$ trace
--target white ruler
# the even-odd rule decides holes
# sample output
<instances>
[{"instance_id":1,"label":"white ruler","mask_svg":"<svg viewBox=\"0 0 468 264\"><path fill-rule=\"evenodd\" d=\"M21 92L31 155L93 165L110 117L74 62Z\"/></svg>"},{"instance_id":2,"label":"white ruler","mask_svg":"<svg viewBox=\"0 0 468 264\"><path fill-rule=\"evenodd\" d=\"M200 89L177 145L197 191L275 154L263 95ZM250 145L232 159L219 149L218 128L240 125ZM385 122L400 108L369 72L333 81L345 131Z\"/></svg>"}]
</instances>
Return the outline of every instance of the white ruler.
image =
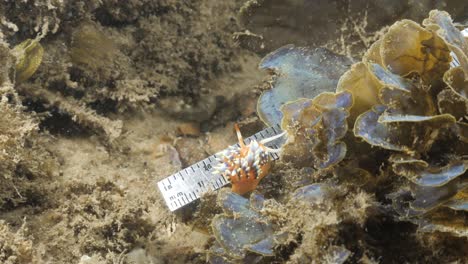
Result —
<instances>
[{"instance_id":1,"label":"white ruler","mask_svg":"<svg viewBox=\"0 0 468 264\"><path fill-rule=\"evenodd\" d=\"M222 151L221 151L172 175L169 176L157 183L159 189L167 205L172 212L200 198L203 193L210 190L216 190L228 184L225 178L221 175L212 173L214 167L218 162L216 159ZM245 139L244 141L247 145L252 139L259 141L279 134L282 132L279 125L267 128ZM276 149L280 147L284 142L284 138L279 138L271 142L264 144L269 147ZM271 160L276 160L280 157L275 153L270 153ZM239 147L238 142L235 146Z\"/></svg>"}]
</instances>

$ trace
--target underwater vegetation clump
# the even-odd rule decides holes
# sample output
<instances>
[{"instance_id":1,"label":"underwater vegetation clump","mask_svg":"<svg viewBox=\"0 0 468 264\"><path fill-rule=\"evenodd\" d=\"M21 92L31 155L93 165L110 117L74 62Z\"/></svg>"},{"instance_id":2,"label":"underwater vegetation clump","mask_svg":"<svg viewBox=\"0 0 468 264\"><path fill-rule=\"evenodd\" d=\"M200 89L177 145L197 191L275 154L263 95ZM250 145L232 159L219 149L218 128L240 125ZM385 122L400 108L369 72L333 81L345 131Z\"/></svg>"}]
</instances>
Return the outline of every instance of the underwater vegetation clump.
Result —
<instances>
[{"instance_id":1,"label":"underwater vegetation clump","mask_svg":"<svg viewBox=\"0 0 468 264\"><path fill-rule=\"evenodd\" d=\"M311 49L298 47L291 45L287 45L270 54L263 58L260 64L260 68L272 71L280 77L274 77L275 89L267 90L260 96L258 104L258 114L262 121L272 126L281 122L282 115L280 107L287 102L296 100L298 98L312 98L324 91L334 91L339 78L348 68L352 61L345 56L336 54L324 48ZM314 80L311 84L310 80Z\"/></svg>"},{"instance_id":2,"label":"underwater vegetation clump","mask_svg":"<svg viewBox=\"0 0 468 264\"><path fill-rule=\"evenodd\" d=\"M16 60L12 52L4 42L0 43L0 53L3 63L0 67L0 164L0 211L9 208L14 208L21 204L31 202L37 192L37 187L32 180L47 177L55 166L55 162L52 156L45 148L45 144L46 138L39 136L39 119L33 115L26 113L24 108L21 104L18 94L13 87L14 80L9 79L14 77L18 81L26 79L34 72L37 67L37 60L40 64L41 48L27 40L19 46L26 47L26 54L33 54L35 62L27 61L27 59L20 60ZM15 48L17 51L22 48Z\"/></svg>"},{"instance_id":3,"label":"underwater vegetation clump","mask_svg":"<svg viewBox=\"0 0 468 264\"><path fill-rule=\"evenodd\" d=\"M28 263L33 263L33 241L27 237L25 228L23 225L19 231L13 231L6 222L2 220L0 223L0 262L5 264Z\"/></svg>"},{"instance_id":4,"label":"underwater vegetation clump","mask_svg":"<svg viewBox=\"0 0 468 264\"><path fill-rule=\"evenodd\" d=\"M352 254L339 239L340 230L343 223L352 222L362 226L366 218L371 212L370 208L374 202L374 198L370 195L356 189L345 189L329 181L327 182L311 184L301 187L281 198L281 202L271 198L267 199L257 192L253 192L247 199L224 188L218 195L218 205L223 209L223 213L215 216L211 223L212 232L215 240L208 251L208 259L210 263L236 263L242 261L260 263L283 262L289 259L292 263L301 263L313 261L332 261L329 263L344 263ZM284 256L280 253L289 251L294 247L294 251ZM345 195L347 200L343 202Z\"/></svg>"},{"instance_id":5,"label":"underwater vegetation clump","mask_svg":"<svg viewBox=\"0 0 468 264\"><path fill-rule=\"evenodd\" d=\"M281 125L287 132L289 136L286 143L283 147L283 159L297 163L308 164L318 169L324 169L332 166L340 162L346 156L346 144L340 141L346 134L348 128L347 124L348 110L352 104L352 97L350 93L346 92L336 93L322 93L313 99L302 99L284 104L281 108L284 116Z\"/></svg>"},{"instance_id":6,"label":"underwater vegetation clump","mask_svg":"<svg viewBox=\"0 0 468 264\"><path fill-rule=\"evenodd\" d=\"M211 224L212 230L217 242L210 248L210 261L226 259L244 259L249 253L255 253L262 256L274 256L273 248L287 238L287 233L281 233L278 229L267 216L262 214L264 206L265 199L262 195L254 193L250 194L250 199L245 198L235 193L225 190L218 195L218 203L223 209L224 213L214 217Z\"/></svg>"},{"instance_id":7,"label":"underwater vegetation clump","mask_svg":"<svg viewBox=\"0 0 468 264\"><path fill-rule=\"evenodd\" d=\"M213 89L207 84L225 73L239 71L242 63L233 49L245 55L235 44L230 35L239 26L232 20L216 19L217 25L207 30L197 21L212 9L232 12L237 3L188 3L180 4L175 1L158 1L142 0L127 2L85 0L75 1L58 1L35 0L22 2L14 1L3 4L0 10L0 38L10 46L15 46L13 51L18 58L15 87L33 111L44 112L51 115L44 123L52 133L56 131L76 131L96 134L110 144L121 135L123 130L122 113L140 113L150 110L159 109L185 120L209 120L219 106L210 94ZM68 130L59 120L66 120L78 129Z\"/></svg>"},{"instance_id":8,"label":"underwater vegetation clump","mask_svg":"<svg viewBox=\"0 0 468 264\"><path fill-rule=\"evenodd\" d=\"M394 173L407 179L409 184L391 195L396 209L402 218L418 224L421 230L448 232L458 236L468 236L468 225L466 225L466 211L468 207L467 190L468 148L466 136L467 112L468 98L466 98L468 70L468 43L461 33L452 23L450 16L446 12L432 11L427 19L423 21L424 28L412 21L404 20L393 25L380 41L375 43L363 61L374 80L366 89L376 95L373 102L355 99L355 107L362 107L366 102L371 108L358 114L354 126L354 135L371 145L390 151L388 162ZM342 81L338 88L355 94L359 93L358 86L350 82ZM452 60L459 61L459 66L449 67Z\"/></svg>"},{"instance_id":9,"label":"underwater vegetation clump","mask_svg":"<svg viewBox=\"0 0 468 264\"><path fill-rule=\"evenodd\" d=\"M407 178L407 184L396 187L396 192L390 195L401 218L418 224L422 230L448 232L458 236L468 236L468 226L466 222L466 211L468 207L467 190L468 148L466 134L468 111L468 81L468 43L461 33L453 24L447 12L432 11L422 26L410 20L402 20L391 26L381 39L374 43L361 62L356 63L339 79L334 99L330 93L323 93L314 98L285 104L282 109L284 115L282 125L292 137L285 146L285 151L291 148L298 150L306 149L314 167L319 169L351 162L364 167L373 167L359 159L362 153L356 148L345 157L346 144L352 145L354 141L362 141L378 149L380 156L389 155L385 162L392 169L385 172ZM347 133L347 122L353 129L354 137L348 137L342 142L337 142ZM325 101L321 97L331 97L325 107L318 102ZM315 150L321 150L325 158L316 157ZM451 60L457 60L460 66L450 67ZM305 127L309 130L291 130L295 127ZM336 113L328 118L330 109ZM339 100L346 95L349 100ZM308 140L298 141L299 136ZM322 162L318 167L314 162ZM321 147L317 142L324 142Z\"/></svg>"},{"instance_id":10,"label":"underwater vegetation clump","mask_svg":"<svg viewBox=\"0 0 468 264\"><path fill-rule=\"evenodd\" d=\"M273 70L272 90L265 92L258 101L258 112L263 121L269 125L280 119L282 129L287 132L287 140L282 148L280 172L285 181L296 181L291 184L280 186L288 190L270 191L259 209L240 196L230 199L221 198L225 213L214 218L212 225L216 242L210 252L222 252L223 260L217 259L216 263L245 260L253 254L262 260L288 261L292 263L318 262L341 263L348 261L373 261L379 259L404 261L444 259L443 252L450 251L444 243L450 240L460 248L467 248L468 227L468 40L454 24L448 13L433 10L421 25L408 19L396 22L373 44L360 61L350 66L342 59L343 64L330 66L325 63L320 71L310 71L301 69L313 69L313 54L325 59L334 57L319 49L284 47L268 55L262 63ZM338 66L346 69L337 77L320 73ZM466 258L466 250L462 250L449 258L454 260ZM267 246L268 252L250 250L258 244ZM397 253L407 246L415 246L414 253ZM307 89L307 85L313 90L326 91L317 95ZM433 242L436 251L426 242L429 236ZM220 197L234 197L232 193L223 192ZM283 240L271 238L280 233ZM231 207L239 208L238 212L232 212ZM300 64L308 60L307 67ZM254 197L264 197L255 192ZM393 233L385 241L388 232Z\"/></svg>"},{"instance_id":11,"label":"underwater vegetation clump","mask_svg":"<svg viewBox=\"0 0 468 264\"><path fill-rule=\"evenodd\" d=\"M340 238L341 234L346 228L349 223L353 223L359 226L363 226L367 217L372 214L371 208L375 202L372 196L356 189L344 188L330 181L323 182L306 185L297 189L290 194L284 208L287 221L282 227L289 231L296 247L289 257L289 263L308 263L314 261L328 263L343 263L350 260L354 252L346 246L346 239Z\"/></svg>"}]
</instances>

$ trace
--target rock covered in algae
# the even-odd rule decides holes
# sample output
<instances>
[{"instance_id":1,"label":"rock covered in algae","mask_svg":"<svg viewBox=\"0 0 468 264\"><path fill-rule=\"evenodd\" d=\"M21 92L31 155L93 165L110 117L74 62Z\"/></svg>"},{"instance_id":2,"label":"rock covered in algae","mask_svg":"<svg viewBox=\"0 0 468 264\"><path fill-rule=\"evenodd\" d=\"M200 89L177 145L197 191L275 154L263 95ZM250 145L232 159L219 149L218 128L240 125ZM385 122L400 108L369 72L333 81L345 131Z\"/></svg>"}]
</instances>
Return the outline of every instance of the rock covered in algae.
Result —
<instances>
[{"instance_id":1,"label":"rock covered in algae","mask_svg":"<svg viewBox=\"0 0 468 264\"><path fill-rule=\"evenodd\" d=\"M25 226L22 226L19 230L15 232L12 227L8 225L9 224L2 220L0 222L0 262L7 264L24 263L33 263L33 243L32 239L27 236L27 230Z\"/></svg>"},{"instance_id":2,"label":"rock covered in algae","mask_svg":"<svg viewBox=\"0 0 468 264\"><path fill-rule=\"evenodd\" d=\"M260 212L263 208L264 196L255 193L251 194L250 200L227 190L222 190L218 196L218 202L223 209L224 213L214 217L211 224L216 243L210 250L210 255L212 259L222 258L234 260L236 259L240 260L245 258L249 252L262 256L273 256L275 247L282 239L285 235L278 232L270 220Z\"/></svg>"},{"instance_id":3,"label":"rock covered in algae","mask_svg":"<svg viewBox=\"0 0 468 264\"><path fill-rule=\"evenodd\" d=\"M248 199L223 189L219 194L218 202L223 208L224 213L216 216L212 222L213 233L216 240L208 252L208 260L212 263L257 263L270 262L307 263L313 260L336 264L343 263L351 257L352 253L337 238L339 227L342 222L351 221L356 221L356 217L364 219L371 200L368 196L355 193L347 193L343 189L328 183L315 183L298 188L287 195L281 203L271 199L265 199L261 194L253 193ZM283 250L293 243L289 253L285 257ZM346 202L341 201L346 193Z\"/></svg>"},{"instance_id":4,"label":"rock covered in algae","mask_svg":"<svg viewBox=\"0 0 468 264\"><path fill-rule=\"evenodd\" d=\"M267 124L272 126L280 123L283 116L279 108L287 102L296 100L302 98L312 98L324 91L334 91L339 78L348 68L352 61L344 56L338 55L326 49L322 48L313 49L288 45L277 50L266 56L260 63L260 68L270 70L274 73L274 77L271 89L264 92L259 98L257 108L260 118Z\"/></svg>"},{"instance_id":5,"label":"rock covered in algae","mask_svg":"<svg viewBox=\"0 0 468 264\"><path fill-rule=\"evenodd\" d=\"M47 72L52 75L56 74L60 76L49 76L48 78L56 80L54 85L62 87L73 87L74 91L70 94L79 94L81 87L76 86L77 84L71 81L69 75L67 75L66 85L58 85L64 77L61 71L66 70L65 64L66 56L62 54L66 48L54 49L50 49L45 53L39 41L44 36L40 35L35 39L29 39L17 45L11 50L5 51L11 56L16 58L15 72L16 90L22 95L42 104L47 107L52 108L56 107L61 112L68 114L74 121L87 128L93 129L101 136L105 139L111 142L121 135L122 127L122 121L118 120L112 120L99 114L87 104L96 99L97 96L90 96L94 92L100 93L97 90L89 91L85 97L79 95L80 99L76 99L75 97L62 94L60 89L55 89L52 91L44 87L40 79L30 82L26 82L38 69L39 65L43 65L38 73ZM73 42L72 46L74 62L93 72L105 71L103 66L110 61L112 56L115 55L117 49L104 41L109 41L94 31L92 27L82 27L79 35ZM94 97L89 101L85 98L89 96ZM103 48L97 48L92 45L98 46ZM129 93L128 97L133 97ZM55 64L51 65L52 60Z\"/></svg>"},{"instance_id":6,"label":"rock covered in algae","mask_svg":"<svg viewBox=\"0 0 468 264\"><path fill-rule=\"evenodd\" d=\"M344 223L353 223L364 226L366 220L370 213L369 207L372 207L372 197L361 191L352 191L327 181L323 181L319 183L315 183L298 188L289 194L288 199L285 205L287 224L284 225L284 229L297 238L300 237L300 241L297 241L298 245L290 257L288 263L309 263L315 261L319 263L348 263L351 259L353 253L346 242L346 238L340 238L339 230L343 227ZM353 241L357 237L353 235Z\"/></svg>"},{"instance_id":7,"label":"rock covered in algae","mask_svg":"<svg viewBox=\"0 0 468 264\"><path fill-rule=\"evenodd\" d=\"M121 134L121 122L114 119L116 111L120 112L162 107L154 104L163 90L162 97L185 96L188 105L196 107L205 103L201 98L214 98L205 94L215 86L206 85L208 81L214 79L227 72L238 72L240 63L237 58L247 54L243 53L230 38L237 25L233 20L215 19L215 25L210 31L200 30L198 22L205 12L220 11L222 15L231 14L236 4L221 2L206 6L187 2L175 9L172 1L156 2L146 0L114 3L114 1L75 1L68 3L61 1L34 0L34 1L12 2L6 5L0 10L2 35L10 46L40 31L43 38L40 43L35 40L30 41L33 45L22 45L17 49L29 47L24 53L34 54L18 60L17 81L21 95L39 105L52 115L52 119L70 116L80 126L93 130L110 141ZM36 71L37 78L28 78L38 63L43 52L43 59L41 65ZM189 32L193 37L186 37ZM180 112L185 109L175 109Z\"/></svg>"},{"instance_id":8,"label":"rock covered in algae","mask_svg":"<svg viewBox=\"0 0 468 264\"><path fill-rule=\"evenodd\" d=\"M49 152L45 148L46 140L38 136L38 127L35 119L22 112L21 108L10 105L3 99L0 103L0 135L0 157L0 211L9 208L9 209L34 202L43 187L36 181L41 181L47 179L56 168L57 164Z\"/></svg>"},{"instance_id":9,"label":"rock covered in algae","mask_svg":"<svg viewBox=\"0 0 468 264\"><path fill-rule=\"evenodd\" d=\"M45 178L50 175L52 170L56 168L55 161L52 156L45 148L44 144L46 140L38 135L39 127L38 120L34 115L26 113L24 108L21 104L18 93L13 86L14 80L9 79L16 77L11 74L16 62L17 69L16 73L25 78L26 78L35 71L35 67L34 58L38 59L40 63L40 58L36 56L37 48L27 49L32 45L29 40L20 45L23 55L19 57L10 50L4 42L0 41L0 58L2 58L2 63L0 66L0 211L6 207L13 208L32 201L37 194L40 187L33 180ZM22 62L18 65L18 58Z\"/></svg>"},{"instance_id":10,"label":"rock covered in algae","mask_svg":"<svg viewBox=\"0 0 468 264\"><path fill-rule=\"evenodd\" d=\"M0 122L0 146L2 150L0 153L0 159L1 163L0 168L3 177L8 178L12 177L16 167L19 162L24 159L22 153L28 138L32 136L38 129L37 123L32 118L28 118L25 114L21 113L20 109L10 105L4 97L0 102L1 115Z\"/></svg>"},{"instance_id":11,"label":"rock covered in algae","mask_svg":"<svg viewBox=\"0 0 468 264\"><path fill-rule=\"evenodd\" d=\"M73 33L70 51L71 62L77 67L82 68L83 71L89 71L93 73L96 73L97 81L111 78L113 73L109 65L116 64L122 55L116 44L112 39L107 37L99 28L98 26L91 23L82 23Z\"/></svg>"}]
</instances>

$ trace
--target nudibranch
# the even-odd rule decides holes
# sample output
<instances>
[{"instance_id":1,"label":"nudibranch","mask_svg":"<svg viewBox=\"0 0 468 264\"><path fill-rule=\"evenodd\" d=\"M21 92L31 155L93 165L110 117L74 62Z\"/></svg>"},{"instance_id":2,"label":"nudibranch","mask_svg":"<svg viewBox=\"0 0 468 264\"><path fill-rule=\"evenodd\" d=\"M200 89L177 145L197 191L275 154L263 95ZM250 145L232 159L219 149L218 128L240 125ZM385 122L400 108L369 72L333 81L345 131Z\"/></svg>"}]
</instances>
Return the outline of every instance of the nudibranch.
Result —
<instances>
[{"instance_id":1,"label":"nudibranch","mask_svg":"<svg viewBox=\"0 0 468 264\"><path fill-rule=\"evenodd\" d=\"M283 136L286 132L258 141L253 139L246 145L237 124L236 123L235 128L239 143L239 147L235 146L231 146L220 154L222 155L216 159L220 162L218 165L214 167L214 173L223 175L232 185L232 192L242 195L254 190L257 186L261 179L267 175L271 167L271 161L269 153L279 152L281 149L273 149L265 146L265 144Z\"/></svg>"}]
</instances>

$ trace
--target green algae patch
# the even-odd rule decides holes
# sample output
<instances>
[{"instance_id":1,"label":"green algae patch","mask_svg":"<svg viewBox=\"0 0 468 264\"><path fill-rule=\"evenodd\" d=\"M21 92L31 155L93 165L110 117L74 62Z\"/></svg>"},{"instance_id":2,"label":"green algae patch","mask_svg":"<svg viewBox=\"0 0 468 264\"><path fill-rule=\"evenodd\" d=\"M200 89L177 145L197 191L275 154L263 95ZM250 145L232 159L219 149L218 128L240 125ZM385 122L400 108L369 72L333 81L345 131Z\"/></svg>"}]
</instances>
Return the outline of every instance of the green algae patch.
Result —
<instances>
[{"instance_id":1,"label":"green algae patch","mask_svg":"<svg viewBox=\"0 0 468 264\"><path fill-rule=\"evenodd\" d=\"M42 46L37 39L27 39L13 48L13 53L17 56L15 80L18 83L24 82L28 79L34 74L41 64L44 54L44 50Z\"/></svg>"}]
</instances>

